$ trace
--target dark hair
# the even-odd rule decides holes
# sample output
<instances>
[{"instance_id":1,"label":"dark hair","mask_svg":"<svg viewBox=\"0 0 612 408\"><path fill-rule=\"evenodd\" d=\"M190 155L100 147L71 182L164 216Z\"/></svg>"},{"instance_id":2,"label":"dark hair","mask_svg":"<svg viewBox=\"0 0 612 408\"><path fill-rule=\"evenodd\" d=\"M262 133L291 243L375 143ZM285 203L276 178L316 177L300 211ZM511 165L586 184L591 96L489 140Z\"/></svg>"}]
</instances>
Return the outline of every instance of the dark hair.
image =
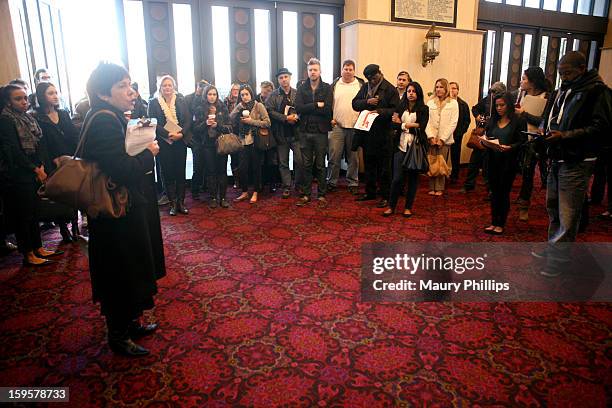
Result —
<instances>
[{"instance_id":1,"label":"dark hair","mask_svg":"<svg viewBox=\"0 0 612 408\"><path fill-rule=\"evenodd\" d=\"M241 102L242 102L242 98L241 95L242 91L246 89L250 94L251 96L251 100L255 100L255 96L253 91L251 87L247 84L243 84L240 86L239 93L238 97L240 101Z\"/></svg>"},{"instance_id":2,"label":"dark hair","mask_svg":"<svg viewBox=\"0 0 612 408\"><path fill-rule=\"evenodd\" d=\"M86 89L90 103L90 107L93 108L97 106L103 102L98 95L111 96L111 87L126 78L130 78L128 71L122 66L108 62L100 62L98 66L93 70L87 82Z\"/></svg>"},{"instance_id":3,"label":"dark hair","mask_svg":"<svg viewBox=\"0 0 612 408\"><path fill-rule=\"evenodd\" d=\"M492 104L493 104L491 120L489 126L494 126L501 118L497 112L495 107L497 99L503 99L506 104L506 114L510 120L514 119L516 115L515 111L514 98L510 92L506 92L501 94L497 94L493 96Z\"/></svg>"},{"instance_id":4,"label":"dark hair","mask_svg":"<svg viewBox=\"0 0 612 408\"><path fill-rule=\"evenodd\" d=\"M268 81L262 81L260 84L260 88L265 88L263 87L272 88L273 91L274 89L274 84L272 82Z\"/></svg>"},{"instance_id":5,"label":"dark hair","mask_svg":"<svg viewBox=\"0 0 612 408\"><path fill-rule=\"evenodd\" d=\"M22 87L24 88L28 87L28 86L27 82L22 79L18 78L17 78L10 81L9 84L13 85L17 85Z\"/></svg>"},{"instance_id":6,"label":"dark hair","mask_svg":"<svg viewBox=\"0 0 612 408\"><path fill-rule=\"evenodd\" d=\"M559 64L568 64L574 68L578 68L586 65L586 58L584 54L580 52L576 51L571 51L567 53L560 59Z\"/></svg>"},{"instance_id":7,"label":"dark hair","mask_svg":"<svg viewBox=\"0 0 612 408\"><path fill-rule=\"evenodd\" d=\"M451 82L449 82L449 88L451 84L452 86L453 84L456 85L458 91L460 89L459 86L459 84L457 82L453 81Z\"/></svg>"},{"instance_id":8,"label":"dark hair","mask_svg":"<svg viewBox=\"0 0 612 408\"><path fill-rule=\"evenodd\" d=\"M349 65L353 67L355 69L356 66L354 61L350 59L346 59L348 60L344 60L342 64L342 69L345 66Z\"/></svg>"},{"instance_id":9,"label":"dark hair","mask_svg":"<svg viewBox=\"0 0 612 408\"><path fill-rule=\"evenodd\" d=\"M407 71L400 71L397 75L397 77L395 78L397 78L404 75L408 77L408 81L411 82L412 80L411 76L410 75Z\"/></svg>"},{"instance_id":10,"label":"dark hair","mask_svg":"<svg viewBox=\"0 0 612 408\"><path fill-rule=\"evenodd\" d=\"M415 109L421 106L425 105L424 98L424 93L421 86L418 82L412 81L413 82L409 82L406 88L406 91L409 87L413 87L415 90L417 95L417 99L414 107Z\"/></svg>"},{"instance_id":11,"label":"dark hair","mask_svg":"<svg viewBox=\"0 0 612 408\"><path fill-rule=\"evenodd\" d=\"M552 83L546 78L544 73L541 67L537 66L533 66L527 68L524 72L524 74L527 78L534 86L537 90L546 92L550 92L552 88Z\"/></svg>"},{"instance_id":12,"label":"dark hair","mask_svg":"<svg viewBox=\"0 0 612 408\"><path fill-rule=\"evenodd\" d=\"M40 75L43 73L48 73L48 72L47 68L40 68L36 70L34 74L34 78L35 82L38 82L40 79Z\"/></svg>"},{"instance_id":13,"label":"dark hair","mask_svg":"<svg viewBox=\"0 0 612 408\"><path fill-rule=\"evenodd\" d=\"M36 108L37 112L45 114L49 104L48 105L47 99L45 94L49 87L55 87L55 84L42 82L37 85L35 95L36 93L36 98L38 105ZM59 106L55 106L56 110Z\"/></svg>"},{"instance_id":14,"label":"dark hair","mask_svg":"<svg viewBox=\"0 0 612 408\"><path fill-rule=\"evenodd\" d=\"M1 105L0 109L8 105L12 92L19 90L24 91L24 88L21 86L13 84L9 84L0 88L0 101Z\"/></svg>"}]
</instances>

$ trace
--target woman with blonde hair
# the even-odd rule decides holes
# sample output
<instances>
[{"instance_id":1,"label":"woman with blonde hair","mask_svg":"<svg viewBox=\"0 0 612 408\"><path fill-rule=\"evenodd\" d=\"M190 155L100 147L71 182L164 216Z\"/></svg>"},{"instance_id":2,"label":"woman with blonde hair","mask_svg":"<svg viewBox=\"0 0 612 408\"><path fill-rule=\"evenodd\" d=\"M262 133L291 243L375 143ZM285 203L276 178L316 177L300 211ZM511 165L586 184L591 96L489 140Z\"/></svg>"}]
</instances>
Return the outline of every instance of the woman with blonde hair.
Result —
<instances>
[{"instance_id":1,"label":"woman with blonde hair","mask_svg":"<svg viewBox=\"0 0 612 408\"><path fill-rule=\"evenodd\" d=\"M427 104L429 111L429 120L425 130L430 146L429 155L441 155L450 168L450 147L454 142L453 134L458 122L459 110L457 101L451 98L449 82L445 78L441 78L436 81L433 95ZM446 175L436 175L430 177L430 188L429 195L442 196L445 186L445 181Z\"/></svg>"},{"instance_id":2,"label":"woman with blonde hair","mask_svg":"<svg viewBox=\"0 0 612 408\"><path fill-rule=\"evenodd\" d=\"M181 95L177 94L176 87L176 82L172 76L166 75L160 78L158 93L149 103L148 117L157 119L156 133L160 148L160 161L163 180L170 203L169 215L174 216L178 213L188 214L188 210L184 207L185 187L185 171L187 151L187 145L191 137L190 127L192 122L187 105Z\"/></svg>"}]
</instances>

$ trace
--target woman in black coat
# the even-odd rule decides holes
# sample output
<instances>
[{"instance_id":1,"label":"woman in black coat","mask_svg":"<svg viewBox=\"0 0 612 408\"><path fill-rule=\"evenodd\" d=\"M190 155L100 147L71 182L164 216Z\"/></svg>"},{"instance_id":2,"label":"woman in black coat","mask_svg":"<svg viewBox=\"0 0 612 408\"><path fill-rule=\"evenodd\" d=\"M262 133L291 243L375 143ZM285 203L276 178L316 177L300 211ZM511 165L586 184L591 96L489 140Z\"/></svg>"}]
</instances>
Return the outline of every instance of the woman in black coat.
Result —
<instances>
[{"instance_id":1,"label":"woman in black coat","mask_svg":"<svg viewBox=\"0 0 612 408\"><path fill-rule=\"evenodd\" d=\"M178 213L189 214L184 205L185 191L185 173L187 149L191 136L190 130L191 124L191 117L183 96L176 93L176 81L171 76L167 75L160 79L160 85L157 97L150 100L148 109L149 117L157 119L156 133L160 148L160 161L163 180L170 203L169 215L174 216ZM180 127L181 131L168 132L165 128L169 121Z\"/></svg>"},{"instance_id":2,"label":"woman in black coat","mask_svg":"<svg viewBox=\"0 0 612 408\"><path fill-rule=\"evenodd\" d=\"M139 319L143 311L154 306L153 297L157 292L156 281L166 275L162 236L154 182L154 157L160 151L156 140L151 142L143 152L131 157L125 152L125 137L127 125L124 112L133 109L135 95L131 87L129 73L122 67L109 63L101 63L92 73L86 85L91 104L91 111L84 126L91 122L88 131L81 136L85 139L81 154L83 158L97 163L102 171L116 183L125 186L129 190L130 204L126 216L119 218L89 218L89 260L93 299L101 304L101 311L107 320L109 346L114 352L134 356L146 355L149 351L136 344L134 340L155 330L157 325L141 325Z\"/></svg>"},{"instance_id":3,"label":"woman in black coat","mask_svg":"<svg viewBox=\"0 0 612 408\"><path fill-rule=\"evenodd\" d=\"M38 221L38 213L39 199L37 193L40 184L46 180L47 174L44 164L46 160L45 145L41 142L42 132L34 117L27 113L29 103L26 92L22 87L15 85L7 85L1 89L0 94L2 109L0 116L0 146L3 151L8 182L5 193L9 216L14 220L17 243L19 251L24 255L23 263L27 266L38 266L45 265L51 262L47 258L54 255L60 255L62 251L51 251L43 248Z\"/></svg>"},{"instance_id":4,"label":"woman in black coat","mask_svg":"<svg viewBox=\"0 0 612 408\"><path fill-rule=\"evenodd\" d=\"M42 141L46 147L47 155L47 159L45 163L45 168L50 175L56 168L55 160L61 156L74 154L78 143L79 131L74 125L71 119L68 111L59 108L60 99L56 88L52 83L45 82L37 84L36 91L36 97L38 104L35 114L36 119L42 131L43 136ZM55 220L60 228L60 232L64 243L69 243L78 238L78 220L76 212L72 221L72 235L68 229L65 220Z\"/></svg>"},{"instance_id":5,"label":"woman in black coat","mask_svg":"<svg viewBox=\"0 0 612 408\"><path fill-rule=\"evenodd\" d=\"M230 124L229 113L224 103L219 100L217 87L210 85L205 89L200 102L195 108L195 120L193 128L194 138L200 148L206 170L207 188L210 195L209 202L209 208L215 208L219 205L223 208L228 208L229 204L226 199L227 177L227 166L228 154L222 155L217 154L216 145L217 138L222 134L230 133L232 129Z\"/></svg>"},{"instance_id":6,"label":"woman in black coat","mask_svg":"<svg viewBox=\"0 0 612 408\"><path fill-rule=\"evenodd\" d=\"M526 136L523 132L527 130L526 121L516 114L513 98L509 92L494 96L493 101L494 110L482 142L487 147L488 163L488 177L491 194L491 214L492 220L491 225L483 229L488 234L501 235L504 230L507 217L510 207L510 194L517 170L517 157L519 149L526 141Z\"/></svg>"},{"instance_id":7,"label":"woman in black coat","mask_svg":"<svg viewBox=\"0 0 612 408\"><path fill-rule=\"evenodd\" d=\"M429 108L424 102L424 96L422 88L418 82L411 82L406 88L406 98L402 100L398 109L392 118L392 127L396 132L393 142L395 147L395 152L393 158L393 177L390 189L389 206L381 215L388 217L394 213L403 184L407 180L406 198L403 216L407 218L412 216L412 208L418 187L420 172L406 169L402 165L409 148L418 136L421 143L427 144L425 131L429 118Z\"/></svg>"}]
</instances>

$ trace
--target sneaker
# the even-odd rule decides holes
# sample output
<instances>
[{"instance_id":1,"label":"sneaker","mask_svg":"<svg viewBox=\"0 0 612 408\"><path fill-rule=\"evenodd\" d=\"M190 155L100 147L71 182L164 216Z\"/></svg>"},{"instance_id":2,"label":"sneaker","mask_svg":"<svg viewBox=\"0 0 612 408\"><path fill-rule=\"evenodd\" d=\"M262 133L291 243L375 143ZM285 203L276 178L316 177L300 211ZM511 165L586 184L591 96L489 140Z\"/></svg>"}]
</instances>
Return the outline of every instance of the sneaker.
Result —
<instances>
[{"instance_id":1,"label":"sneaker","mask_svg":"<svg viewBox=\"0 0 612 408\"><path fill-rule=\"evenodd\" d=\"M170 203L170 201L167 196L168 195L164 194L159 198L158 202L158 206L161 206L166 205Z\"/></svg>"},{"instance_id":2,"label":"sneaker","mask_svg":"<svg viewBox=\"0 0 612 408\"><path fill-rule=\"evenodd\" d=\"M304 195L305 196L300 197L296 203L296 207L297 206L301 207L306 205L310 202L310 198L309 197Z\"/></svg>"}]
</instances>

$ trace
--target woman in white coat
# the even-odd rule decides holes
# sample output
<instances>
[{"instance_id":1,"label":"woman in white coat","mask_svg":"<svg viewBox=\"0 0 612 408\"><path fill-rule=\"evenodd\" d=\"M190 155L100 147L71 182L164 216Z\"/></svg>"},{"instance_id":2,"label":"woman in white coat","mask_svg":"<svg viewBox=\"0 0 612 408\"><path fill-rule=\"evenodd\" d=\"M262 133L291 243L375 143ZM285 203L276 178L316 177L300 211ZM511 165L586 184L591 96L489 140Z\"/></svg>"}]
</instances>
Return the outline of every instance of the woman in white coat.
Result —
<instances>
[{"instance_id":1,"label":"woman in white coat","mask_svg":"<svg viewBox=\"0 0 612 408\"><path fill-rule=\"evenodd\" d=\"M458 102L450 97L450 90L449 83L446 79L442 78L436 81L433 97L428 101L427 105L429 108L429 120L425 131L430 145L430 154L441 154L449 167L451 166L450 155L450 145L454 144L453 134L458 122L459 111ZM445 180L446 176L430 176L430 188L429 195L442 196L445 186Z\"/></svg>"}]
</instances>

